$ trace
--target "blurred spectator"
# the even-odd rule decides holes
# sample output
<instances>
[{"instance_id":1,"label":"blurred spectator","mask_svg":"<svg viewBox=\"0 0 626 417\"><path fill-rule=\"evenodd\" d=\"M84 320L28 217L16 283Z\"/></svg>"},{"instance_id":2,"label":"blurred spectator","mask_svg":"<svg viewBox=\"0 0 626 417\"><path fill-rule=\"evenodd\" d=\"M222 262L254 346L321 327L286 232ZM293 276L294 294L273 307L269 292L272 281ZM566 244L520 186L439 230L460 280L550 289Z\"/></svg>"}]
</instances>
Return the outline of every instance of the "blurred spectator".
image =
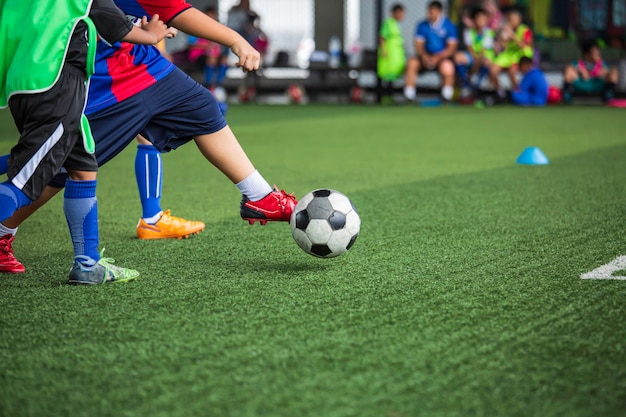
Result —
<instances>
[{"instance_id":1,"label":"blurred spectator","mask_svg":"<svg viewBox=\"0 0 626 417\"><path fill-rule=\"evenodd\" d=\"M520 72L524 75L519 88L511 92L511 99L514 104L525 106L545 106L548 101L548 93L549 89L547 81L542 71L538 68L534 67L532 59L524 56L520 60L518 65Z\"/></svg>"},{"instance_id":2,"label":"blurred spectator","mask_svg":"<svg viewBox=\"0 0 626 417\"><path fill-rule=\"evenodd\" d=\"M457 48L458 41L457 28L443 13L443 4L439 1L431 1L427 7L427 19L417 25L415 43L416 56L410 58L407 63L404 94L408 100L414 100L416 96L416 90L417 74L422 70L438 71L443 79L443 86L441 92L442 97L446 100L452 99L455 70L452 58Z\"/></svg>"},{"instance_id":3,"label":"blurred spectator","mask_svg":"<svg viewBox=\"0 0 626 417\"><path fill-rule=\"evenodd\" d=\"M494 47L495 35L493 31L487 27L488 16L485 10L481 8L476 8L471 15L471 26L464 33L465 39L466 51L460 51L455 54L455 62L462 89L461 94L464 98L469 96L477 90L483 77L488 74L489 68L495 57ZM471 74L478 73L479 77L475 86L471 86Z\"/></svg>"},{"instance_id":4,"label":"blurred spectator","mask_svg":"<svg viewBox=\"0 0 626 417\"><path fill-rule=\"evenodd\" d=\"M228 50L223 47L219 44L215 42L190 36L189 39L190 46L188 52L189 61L194 64L201 64L204 70L204 85L215 92L215 88L222 85L228 68L227 59ZM217 20L217 10L213 7L208 7L205 12L211 19Z\"/></svg>"},{"instance_id":5,"label":"blurred spectator","mask_svg":"<svg viewBox=\"0 0 626 417\"><path fill-rule=\"evenodd\" d=\"M236 31L248 41L247 35L248 27L250 23L250 16L252 12L250 8L250 4L249 0L241 0L228 11L227 20L227 26Z\"/></svg>"},{"instance_id":6,"label":"blurred spectator","mask_svg":"<svg viewBox=\"0 0 626 417\"><path fill-rule=\"evenodd\" d=\"M604 100L607 101L613 98L615 86L618 81L618 71L616 67L609 67L602 58L599 47L596 43L589 42L582 45L582 58L565 67L563 93L564 102L571 103L572 99L572 94L575 92L602 94Z\"/></svg>"},{"instance_id":7,"label":"blurred spectator","mask_svg":"<svg viewBox=\"0 0 626 417\"><path fill-rule=\"evenodd\" d=\"M391 16L384 21L381 27L379 37L379 46L377 71L380 78L386 81L393 81L401 77L404 72L406 64L406 59L404 47L404 41L401 28L399 23L405 18L405 10L403 5L396 3L391 8Z\"/></svg>"},{"instance_id":8,"label":"blurred spectator","mask_svg":"<svg viewBox=\"0 0 626 417\"><path fill-rule=\"evenodd\" d=\"M269 40L265 32L261 29L260 24L260 16L256 13L251 11L249 15L249 19L248 26L246 30L247 38L252 46L260 53L262 58L267 54L269 47Z\"/></svg>"},{"instance_id":9,"label":"blurred spectator","mask_svg":"<svg viewBox=\"0 0 626 417\"><path fill-rule=\"evenodd\" d=\"M498 33L504 24L504 17L497 5L495 0L482 0L482 7L488 15L487 27L496 33Z\"/></svg>"},{"instance_id":10,"label":"blurred spectator","mask_svg":"<svg viewBox=\"0 0 626 417\"><path fill-rule=\"evenodd\" d=\"M239 3L234 6L229 10L227 18L227 26L238 32L242 36L263 55L267 52L269 43L266 34L260 29L260 16L250 8L250 0L240 0Z\"/></svg>"},{"instance_id":11,"label":"blurred spectator","mask_svg":"<svg viewBox=\"0 0 626 417\"><path fill-rule=\"evenodd\" d=\"M261 53L262 57L267 51L269 43L266 35L259 27L260 16L251 9L249 0L241 0L229 10L227 18L227 26L236 31L256 49ZM255 100L258 80L258 73L255 71L247 74L238 90L240 102L246 102Z\"/></svg>"},{"instance_id":12,"label":"blurred spectator","mask_svg":"<svg viewBox=\"0 0 626 417\"><path fill-rule=\"evenodd\" d=\"M519 10L513 9L506 13L506 22L500 33L500 39L504 48L502 52L498 54L490 68L490 79L499 96L503 98L506 94L500 86L498 76L502 70L507 70L513 91L518 87L516 76L517 72L517 64L522 57L533 58L533 36L531 31L526 25L522 23L522 15Z\"/></svg>"}]
</instances>

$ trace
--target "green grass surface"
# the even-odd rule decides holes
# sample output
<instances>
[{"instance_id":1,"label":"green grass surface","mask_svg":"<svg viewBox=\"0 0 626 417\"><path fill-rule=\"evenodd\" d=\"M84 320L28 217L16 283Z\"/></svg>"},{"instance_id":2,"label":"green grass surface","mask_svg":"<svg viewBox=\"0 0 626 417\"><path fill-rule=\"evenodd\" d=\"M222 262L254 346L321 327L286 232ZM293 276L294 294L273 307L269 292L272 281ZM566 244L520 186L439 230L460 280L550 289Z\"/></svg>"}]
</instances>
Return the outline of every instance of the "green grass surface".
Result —
<instances>
[{"instance_id":1,"label":"green grass surface","mask_svg":"<svg viewBox=\"0 0 626 417\"><path fill-rule=\"evenodd\" d=\"M238 191L199 155L193 144L165 156L164 206L178 215L205 221L208 229L192 240L138 242L133 233L140 211L133 171L134 145L100 171L99 178L101 243L119 264L137 268L143 275L134 283L85 288L66 285L72 252L59 197L21 226L14 250L29 270L25 275L0 277L0 416L239 416L383 416L626 416L626 281L581 280L579 276L626 253L626 114L621 110L600 108L496 109L314 106L310 107L231 107L228 121L265 177L299 196L317 187L333 187L349 195L362 215L361 235L350 253L331 261L309 257L294 244L287 224L250 227L238 218ZM525 146L540 146L552 161L547 167L517 166L514 160ZM8 112L0 113L0 151L8 151L15 138Z\"/></svg>"}]
</instances>

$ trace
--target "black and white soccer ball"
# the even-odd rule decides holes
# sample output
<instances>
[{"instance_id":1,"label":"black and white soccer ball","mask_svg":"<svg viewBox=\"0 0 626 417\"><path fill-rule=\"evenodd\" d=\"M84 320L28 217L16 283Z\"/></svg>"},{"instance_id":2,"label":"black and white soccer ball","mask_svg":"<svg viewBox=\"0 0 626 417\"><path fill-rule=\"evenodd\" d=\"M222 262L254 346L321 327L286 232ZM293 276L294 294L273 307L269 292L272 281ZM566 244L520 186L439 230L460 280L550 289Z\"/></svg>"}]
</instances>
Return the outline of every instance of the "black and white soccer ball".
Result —
<instances>
[{"instance_id":1,"label":"black and white soccer ball","mask_svg":"<svg viewBox=\"0 0 626 417\"><path fill-rule=\"evenodd\" d=\"M337 191L328 189L318 189L307 194L298 202L291 216L290 225L294 239L301 249L314 256L324 258L330 258L338 256L349 250L357 239L360 229L360 218L352 202L343 194Z\"/></svg>"}]
</instances>

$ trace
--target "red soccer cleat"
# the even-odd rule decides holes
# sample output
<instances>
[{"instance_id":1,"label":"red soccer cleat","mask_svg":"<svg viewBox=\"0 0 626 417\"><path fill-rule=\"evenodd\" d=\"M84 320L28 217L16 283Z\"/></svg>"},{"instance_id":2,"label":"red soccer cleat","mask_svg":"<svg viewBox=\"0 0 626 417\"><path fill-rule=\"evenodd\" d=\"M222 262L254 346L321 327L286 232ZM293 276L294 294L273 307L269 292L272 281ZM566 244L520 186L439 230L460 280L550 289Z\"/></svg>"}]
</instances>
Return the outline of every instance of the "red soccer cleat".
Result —
<instances>
[{"instance_id":1,"label":"red soccer cleat","mask_svg":"<svg viewBox=\"0 0 626 417\"><path fill-rule=\"evenodd\" d=\"M0 272L7 273L24 273L25 269L24 265L19 262L13 255L12 243L14 239L14 235L8 234L0 238Z\"/></svg>"},{"instance_id":2,"label":"red soccer cleat","mask_svg":"<svg viewBox=\"0 0 626 417\"><path fill-rule=\"evenodd\" d=\"M289 222L292 213L297 203L295 196L288 194L283 190L279 190L274 186L274 190L261 200L253 202L244 196L240 206L240 211L241 217L252 225L258 220L263 226L269 221L284 221Z\"/></svg>"}]
</instances>

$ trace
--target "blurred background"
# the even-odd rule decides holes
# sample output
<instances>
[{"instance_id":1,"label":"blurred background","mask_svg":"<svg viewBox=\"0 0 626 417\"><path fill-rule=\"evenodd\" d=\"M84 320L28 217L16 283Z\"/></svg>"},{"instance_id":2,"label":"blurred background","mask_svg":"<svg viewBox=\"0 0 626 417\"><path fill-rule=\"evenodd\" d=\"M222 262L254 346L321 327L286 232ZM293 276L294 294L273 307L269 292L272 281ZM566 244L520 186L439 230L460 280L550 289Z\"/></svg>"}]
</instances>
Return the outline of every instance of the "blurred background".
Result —
<instances>
[{"instance_id":1,"label":"blurred background","mask_svg":"<svg viewBox=\"0 0 626 417\"><path fill-rule=\"evenodd\" d=\"M336 93L338 97L349 96L355 85L366 90L376 87L376 58L377 34L382 20L388 16L390 7L397 2L406 7L406 19L401 23L407 55L413 54L413 40L416 22L425 19L427 0L249 0L249 8L257 17L255 25L265 36L263 66L265 70L253 84L259 91L278 92L295 85L311 95L318 91ZM537 63L557 82L564 65L579 57L579 46L582 41L596 40L602 49L602 57L615 66L626 56L626 0L495 0L496 4L502 11L515 6L523 12L525 21L533 31ZM167 42L167 51L171 53L176 64L199 79L198 70L187 62L185 52L189 46L187 37L182 36ZM442 0L446 13L459 27L459 34L463 28L462 14L465 10L483 4L481 0ZM190 0L192 4L202 10L214 6L219 21L227 25L229 11L240 4L240 0ZM231 68L228 72L225 87L230 93L238 89L243 75ZM332 61L333 48L340 50L340 59ZM427 85L437 82L428 76L419 81ZM234 63L232 53L228 61ZM620 71L626 72L626 63Z\"/></svg>"}]
</instances>

